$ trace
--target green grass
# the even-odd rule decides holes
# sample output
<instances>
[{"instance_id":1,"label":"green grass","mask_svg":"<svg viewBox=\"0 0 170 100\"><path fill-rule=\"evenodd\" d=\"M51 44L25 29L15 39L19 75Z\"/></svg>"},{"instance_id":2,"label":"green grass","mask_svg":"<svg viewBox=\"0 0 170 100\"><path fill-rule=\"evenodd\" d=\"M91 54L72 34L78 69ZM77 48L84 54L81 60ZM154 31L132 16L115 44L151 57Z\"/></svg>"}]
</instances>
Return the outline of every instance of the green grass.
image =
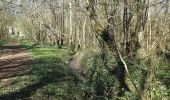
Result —
<instances>
[{"instance_id":1,"label":"green grass","mask_svg":"<svg viewBox=\"0 0 170 100\"><path fill-rule=\"evenodd\" d=\"M98 52L93 52L88 49L87 51L79 53L78 58L82 63L86 73L85 73L90 80L86 83L83 84L75 75L70 68L69 63L71 58L70 51L66 46L64 49L57 49L59 47L46 44L44 45L36 45L32 42L24 41L20 41L23 48L27 49L32 59L31 63L26 64L29 69L32 69L29 73L22 75L11 77L5 80L10 84L5 85L0 82L0 100L45 100L86 100L87 95L92 94L90 95L96 96L96 99L109 100L102 97L111 98L110 96L102 95L97 97L96 93L97 94L103 93L103 90L108 93L112 92L114 96L113 98L116 98L119 91L119 84L115 77L111 76L110 74L103 65L102 59L102 55ZM169 86L170 80L169 68L170 68L169 64L162 59L159 64L160 64L155 74L156 76L155 82L153 88L153 92L156 97L159 100L163 98L168 98L170 91ZM136 84L140 84L140 66L145 66L145 62L141 62L142 60L138 63L134 63L132 66L130 61L128 63L132 68L128 69L131 73L132 77L136 82ZM136 96L129 92L126 92L124 96L119 98L127 98L135 100ZM114 60L109 56L108 62L109 66L113 66ZM110 88L112 88L115 90L110 91ZM112 55L109 52L108 55ZM136 60L133 62L139 62ZM100 89L101 93L98 93Z\"/></svg>"},{"instance_id":2,"label":"green grass","mask_svg":"<svg viewBox=\"0 0 170 100\"><path fill-rule=\"evenodd\" d=\"M0 46L6 44L7 42L7 41L2 39L1 41L0 39Z\"/></svg>"},{"instance_id":3,"label":"green grass","mask_svg":"<svg viewBox=\"0 0 170 100\"><path fill-rule=\"evenodd\" d=\"M69 66L69 62L70 56L68 50L69 49L58 49L54 46L48 47L50 46L43 46L39 47L37 46L33 46L33 43L24 41L22 41L22 47L26 48L27 50L30 54L32 58L32 63L27 65L31 70L32 71L27 74L22 76L18 76L10 79L10 84L9 86L5 86L0 88L0 95L1 93L0 99L9 100L29 99L32 100L39 99L37 100L55 98L56 100L71 99L78 99L82 92L81 91L83 90L80 90L81 84L78 85L79 81L72 71Z\"/></svg>"}]
</instances>

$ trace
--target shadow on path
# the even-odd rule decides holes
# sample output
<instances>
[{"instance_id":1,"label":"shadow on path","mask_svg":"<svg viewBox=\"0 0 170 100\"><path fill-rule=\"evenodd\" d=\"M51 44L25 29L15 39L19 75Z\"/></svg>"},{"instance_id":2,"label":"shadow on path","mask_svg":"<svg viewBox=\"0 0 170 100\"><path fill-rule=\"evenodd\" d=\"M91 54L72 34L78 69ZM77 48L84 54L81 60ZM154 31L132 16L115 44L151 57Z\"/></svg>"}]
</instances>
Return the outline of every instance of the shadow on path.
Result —
<instances>
[{"instance_id":1,"label":"shadow on path","mask_svg":"<svg viewBox=\"0 0 170 100\"><path fill-rule=\"evenodd\" d=\"M29 84L21 89L17 91L12 92L5 94L0 95L0 100L29 100L32 95L39 89L44 88L42 87L46 86L51 83L57 83L55 84L62 83L68 81L70 82L74 80L74 78L77 82L78 80L73 74L71 70L71 69L68 68L66 63L65 63L59 58L53 58L53 57L34 59L34 61L33 61L25 50L26 50L23 46L17 45L9 45L5 46L1 46L0 49L4 52L5 52L0 58L0 80L9 78L17 76L28 75L33 75L39 77L40 77L36 82ZM31 66L33 68L28 68ZM69 77L66 75L69 74ZM49 59L48 60L48 61L45 60ZM64 68L67 67L67 69ZM67 70L67 74L66 72Z\"/></svg>"},{"instance_id":2,"label":"shadow on path","mask_svg":"<svg viewBox=\"0 0 170 100\"><path fill-rule=\"evenodd\" d=\"M15 76L22 75L30 71L30 68L26 67L31 63L31 60L29 55L26 51L26 49L19 45L15 43L16 44L8 44L4 46L0 46L0 50L1 54L0 59L0 80L13 77Z\"/></svg>"},{"instance_id":3,"label":"shadow on path","mask_svg":"<svg viewBox=\"0 0 170 100\"><path fill-rule=\"evenodd\" d=\"M40 79L38 82L31 84L23 88L19 91L14 92L7 94L5 94L0 96L0 100L20 100L18 99L24 100L28 100L30 96L36 92L36 91L44 86L48 85L49 83L58 82L62 82L67 80L68 82L69 78L68 80L65 73L64 74L64 69L59 69L64 66L56 66L54 67L59 67L58 71L57 69L52 71L53 72L50 72L41 78ZM41 64L43 63L38 63ZM31 74L33 73L28 73Z\"/></svg>"}]
</instances>

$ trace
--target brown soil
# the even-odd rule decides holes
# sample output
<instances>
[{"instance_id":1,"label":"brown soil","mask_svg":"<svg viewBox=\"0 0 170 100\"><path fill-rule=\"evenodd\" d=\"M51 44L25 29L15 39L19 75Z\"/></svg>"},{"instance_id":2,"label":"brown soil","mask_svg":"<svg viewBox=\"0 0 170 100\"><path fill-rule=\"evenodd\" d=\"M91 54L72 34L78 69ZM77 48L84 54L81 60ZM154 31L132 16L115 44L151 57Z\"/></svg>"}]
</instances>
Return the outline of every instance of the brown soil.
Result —
<instances>
[{"instance_id":1,"label":"brown soil","mask_svg":"<svg viewBox=\"0 0 170 100\"><path fill-rule=\"evenodd\" d=\"M79 80L83 81L85 84L87 81L87 79L85 75L84 69L82 67L81 61L78 56L74 56L70 62L70 67L74 73L75 73Z\"/></svg>"},{"instance_id":2,"label":"brown soil","mask_svg":"<svg viewBox=\"0 0 170 100\"><path fill-rule=\"evenodd\" d=\"M29 69L27 65L31 63L30 61L31 61L30 57L28 53L27 51L26 53L26 49L22 48L22 46L20 46L17 42L13 41L9 42L7 45L1 46L0 47L0 84L8 83L8 78L12 78L16 76L25 75L28 71L29 73L30 67Z\"/></svg>"}]
</instances>

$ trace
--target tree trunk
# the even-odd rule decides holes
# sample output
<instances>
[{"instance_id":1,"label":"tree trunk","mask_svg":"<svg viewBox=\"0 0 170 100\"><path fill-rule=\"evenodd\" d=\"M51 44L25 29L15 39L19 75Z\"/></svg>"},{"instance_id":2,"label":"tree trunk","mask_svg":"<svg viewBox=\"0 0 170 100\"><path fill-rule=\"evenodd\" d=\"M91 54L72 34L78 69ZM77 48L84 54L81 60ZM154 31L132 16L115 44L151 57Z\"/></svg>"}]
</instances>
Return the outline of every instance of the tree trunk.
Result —
<instances>
[{"instance_id":1,"label":"tree trunk","mask_svg":"<svg viewBox=\"0 0 170 100\"><path fill-rule=\"evenodd\" d=\"M72 1L70 0L69 4L70 12L70 19L69 17L70 23L70 30L69 33L70 31L69 43L70 47L72 43L72 29L73 31L72 26Z\"/></svg>"}]
</instances>

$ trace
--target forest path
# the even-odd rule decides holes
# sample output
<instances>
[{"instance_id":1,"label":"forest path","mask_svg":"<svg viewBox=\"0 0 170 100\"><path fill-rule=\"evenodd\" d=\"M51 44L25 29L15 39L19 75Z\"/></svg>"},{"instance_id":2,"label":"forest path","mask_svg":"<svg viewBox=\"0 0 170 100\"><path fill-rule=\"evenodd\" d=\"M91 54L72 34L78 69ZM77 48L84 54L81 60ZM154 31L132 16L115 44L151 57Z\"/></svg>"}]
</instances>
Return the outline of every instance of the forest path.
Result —
<instances>
[{"instance_id":1,"label":"forest path","mask_svg":"<svg viewBox=\"0 0 170 100\"><path fill-rule=\"evenodd\" d=\"M14 78L13 77L25 75L26 73L30 71L30 70L31 69L26 66L31 63L31 58L25 48L24 48L18 43L16 42L18 41L13 40L11 41L7 44L2 46L0 46L0 87L6 86L6 85L10 84L10 78Z\"/></svg>"},{"instance_id":2,"label":"forest path","mask_svg":"<svg viewBox=\"0 0 170 100\"><path fill-rule=\"evenodd\" d=\"M23 41L15 42L17 41L12 41L7 44L8 45L0 46L0 100L54 100L56 99L50 99L48 98L53 98L54 93L58 93L58 91L64 91L65 91L66 87L67 86L69 86L71 82L75 79L75 77L68 66L69 54L67 51L68 50L56 49L56 47L48 47L44 45L44 47L37 47L31 42L27 41ZM69 72L68 77L66 72ZM59 92L59 95L60 95L61 92ZM66 85L62 85L64 84L68 84Z\"/></svg>"},{"instance_id":3,"label":"forest path","mask_svg":"<svg viewBox=\"0 0 170 100\"><path fill-rule=\"evenodd\" d=\"M80 80L84 82L85 83L88 81L86 76L82 65L80 60L78 56L73 56L72 60L70 62L70 67L75 74L78 78Z\"/></svg>"}]
</instances>

